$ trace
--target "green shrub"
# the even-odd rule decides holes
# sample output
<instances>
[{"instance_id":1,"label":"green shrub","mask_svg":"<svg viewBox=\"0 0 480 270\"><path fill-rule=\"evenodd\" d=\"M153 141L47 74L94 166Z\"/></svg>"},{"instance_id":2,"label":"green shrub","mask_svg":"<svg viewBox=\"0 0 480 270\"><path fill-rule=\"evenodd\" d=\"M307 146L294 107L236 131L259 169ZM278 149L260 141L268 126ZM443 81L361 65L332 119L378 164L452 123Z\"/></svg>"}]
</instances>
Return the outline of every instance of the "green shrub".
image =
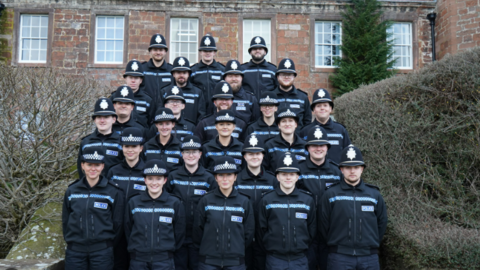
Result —
<instances>
[{"instance_id":1,"label":"green shrub","mask_svg":"<svg viewBox=\"0 0 480 270\"><path fill-rule=\"evenodd\" d=\"M479 195L480 167L480 47L438 61L417 72L384 80L374 84L362 87L337 99L335 108L338 121L346 125L354 143L363 151L367 166L365 180L380 187L388 206L389 223L382 249L382 265L386 269L426 268L471 269L480 266L480 199Z\"/></svg>"}]
</instances>

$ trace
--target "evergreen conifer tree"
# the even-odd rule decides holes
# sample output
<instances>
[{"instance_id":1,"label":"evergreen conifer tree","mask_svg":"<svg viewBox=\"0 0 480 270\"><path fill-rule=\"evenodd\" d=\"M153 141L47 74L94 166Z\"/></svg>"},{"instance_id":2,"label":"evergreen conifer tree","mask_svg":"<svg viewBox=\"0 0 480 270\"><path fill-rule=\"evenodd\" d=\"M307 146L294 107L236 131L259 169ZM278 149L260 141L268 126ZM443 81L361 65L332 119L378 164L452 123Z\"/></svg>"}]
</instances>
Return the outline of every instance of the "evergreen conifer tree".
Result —
<instances>
[{"instance_id":1,"label":"evergreen conifer tree","mask_svg":"<svg viewBox=\"0 0 480 270\"><path fill-rule=\"evenodd\" d=\"M351 91L363 84L369 84L392 76L396 72L393 69L394 59L392 59L393 40L391 40L388 32L391 22L382 20L382 15L381 6L379 0L352 0L352 5L347 7L342 14L342 43L341 47L342 57L336 57L334 62L337 67L335 73L329 77L336 89L335 95L338 96Z\"/></svg>"}]
</instances>

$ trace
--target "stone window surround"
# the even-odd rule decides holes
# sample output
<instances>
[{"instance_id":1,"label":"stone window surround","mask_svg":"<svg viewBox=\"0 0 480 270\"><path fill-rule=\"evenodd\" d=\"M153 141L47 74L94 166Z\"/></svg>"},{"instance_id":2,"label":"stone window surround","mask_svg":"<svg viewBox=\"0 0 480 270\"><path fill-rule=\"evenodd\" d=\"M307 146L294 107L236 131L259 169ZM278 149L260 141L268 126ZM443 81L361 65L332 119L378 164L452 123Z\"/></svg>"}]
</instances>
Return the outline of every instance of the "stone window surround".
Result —
<instances>
[{"instance_id":1,"label":"stone window surround","mask_svg":"<svg viewBox=\"0 0 480 270\"><path fill-rule=\"evenodd\" d=\"M243 47L243 19L257 19L261 20L270 19L271 21L271 46L268 53L271 54L271 62L277 66L276 60L277 62L276 53L277 44L276 25L276 13L268 14L256 14L238 13L238 54L239 61L241 56L244 56L242 51ZM251 60L250 59L243 59L242 63L243 62L247 62Z\"/></svg>"},{"instance_id":2,"label":"stone window surround","mask_svg":"<svg viewBox=\"0 0 480 270\"><path fill-rule=\"evenodd\" d=\"M171 18L189 18L198 19L198 44L199 44L204 32L203 16L203 12L189 12L187 17L184 12L165 12L165 37L167 40L167 46L171 45L170 44L170 34ZM175 59L169 59L169 54L168 52L165 56L165 60L169 63ZM198 62L201 59L197 59L197 63ZM194 63L189 63L192 65L196 63L196 62ZM198 53L198 58L200 58L200 56Z\"/></svg>"},{"instance_id":3,"label":"stone window surround","mask_svg":"<svg viewBox=\"0 0 480 270\"><path fill-rule=\"evenodd\" d=\"M38 66L43 67L47 67L51 66L51 60L53 36L53 21L54 9L37 9L19 8L14 10L14 25L19 27L15 27L13 35L12 61L12 66L34 67ZM22 14L30 14L34 15L37 14L41 14L48 15L48 27L47 44L46 63L20 63L19 61L20 53L19 49L20 37L20 18Z\"/></svg>"}]
</instances>

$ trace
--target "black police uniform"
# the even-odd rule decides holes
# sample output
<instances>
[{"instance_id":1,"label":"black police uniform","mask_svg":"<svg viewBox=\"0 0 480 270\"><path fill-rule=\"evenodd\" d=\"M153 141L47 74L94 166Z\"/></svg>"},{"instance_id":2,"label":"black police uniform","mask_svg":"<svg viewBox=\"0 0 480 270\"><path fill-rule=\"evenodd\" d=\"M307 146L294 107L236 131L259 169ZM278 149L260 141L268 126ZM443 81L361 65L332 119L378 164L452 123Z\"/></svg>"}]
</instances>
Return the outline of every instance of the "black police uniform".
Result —
<instances>
[{"instance_id":1,"label":"black police uniform","mask_svg":"<svg viewBox=\"0 0 480 270\"><path fill-rule=\"evenodd\" d=\"M172 65L167 63L165 59L160 67L155 66L152 59L147 62L142 63L144 78L144 83L143 81L145 91L148 95L154 99L154 101L158 101L159 97L160 90L165 87L171 84L174 79L173 78L171 73Z\"/></svg>"},{"instance_id":2,"label":"black police uniform","mask_svg":"<svg viewBox=\"0 0 480 270\"><path fill-rule=\"evenodd\" d=\"M131 127L135 127L139 129L145 134L144 128L148 127L143 125L139 120L138 122L136 115L132 112L128 120L124 123L120 123L118 118L112 127L113 131L121 135L124 129ZM134 96L133 90L127 86L119 86L112 96L112 101L114 104L117 102L129 103L135 105Z\"/></svg>"},{"instance_id":3,"label":"black police uniform","mask_svg":"<svg viewBox=\"0 0 480 270\"><path fill-rule=\"evenodd\" d=\"M186 104L184 111L184 117L194 123L198 123L206 114L206 101L203 93L200 89L188 81L186 87L182 87L176 86L182 89ZM163 99L168 88L170 88L174 85L176 85L176 83L165 87L161 90L162 100L163 105L165 101Z\"/></svg>"},{"instance_id":4,"label":"black police uniform","mask_svg":"<svg viewBox=\"0 0 480 270\"><path fill-rule=\"evenodd\" d=\"M312 120L312 114L310 108L310 103L308 98L308 94L304 92L299 89L297 89L292 84L292 89L287 92L282 90L278 87L272 91L276 94L281 107L286 107L293 111L297 114L299 118L297 130L301 130L303 126L310 124Z\"/></svg>"},{"instance_id":5,"label":"black police uniform","mask_svg":"<svg viewBox=\"0 0 480 270\"><path fill-rule=\"evenodd\" d=\"M262 194L272 190L279 184L274 174L262 167L260 174L254 175L246 166L238 175L235 187L239 192L249 197L256 213L258 209L258 203L262 197Z\"/></svg>"},{"instance_id":6,"label":"black police uniform","mask_svg":"<svg viewBox=\"0 0 480 270\"><path fill-rule=\"evenodd\" d=\"M121 188L125 195L126 200L131 197L137 194L142 193L146 190L146 188L143 175L143 171L145 164L141 159L131 168L125 159L121 162L110 169L107 175L107 179L117 184Z\"/></svg>"},{"instance_id":7,"label":"black police uniform","mask_svg":"<svg viewBox=\"0 0 480 270\"><path fill-rule=\"evenodd\" d=\"M327 187L339 181L343 176L337 164L332 161L328 159L325 159L325 162L319 166L313 163L309 157L306 160L299 162L299 165L301 173L297 186L301 189L308 191L313 194L317 205L321 198Z\"/></svg>"},{"instance_id":8,"label":"black police uniform","mask_svg":"<svg viewBox=\"0 0 480 270\"><path fill-rule=\"evenodd\" d=\"M294 134L294 141L292 145L284 139L281 134L280 134L270 139L265 143L265 147L268 151L264 159L264 164L269 171L275 171L277 167L276 163L279 157L286 152L290 152L294 155L295 159L299 161L304 160L308 157L308 152L305 151L305 141L301 139L298 135Z\"/></svg>"},{"instance_id":9,"label":"black police uniform","mask_svg":"<svg viewBox=\"0 0 480 270\"><path fill-rule=\"evenodd\" d=\"M167 164L167 167L170 171L182 166L183 162L181 156L181 143L176 137L171 135L169 141L164 145L161 144L159 140L160 140L159 135L158 135L148 141L144 146L143 150L144 158L146 161L154 159L158 159L161 160Z\"/></svg>"},{"instance_id":10,"label":"black police uniform","mask_svg":"<svg viewBox=\"0 0 480 270\"><path fill-rule=\"evenodd\" d=\"M172 133L175 137L181 141L183 141L185 137L189 135L193 135L195 130L195 124L189 120L184 118L182 115L180 118L176 120L174 129L172 129ZM159 134L157 127L153 124L148 131L146 136L148 141L149 140Z\"/></svg>"},{"instance_id":11,"label":"black police uniform","mask_svg":"<svg viewBox=\"0 0 480 270\"><path fill-rule=\"evenodd\" d=\"M213 169L214 164L216 160L222 157L227 156L233 157L236 165L240 167L242 164L243 157L242 154L243 143L232 137L231 138L229 145L225 146L221 145L218 136L216 138L209 141L203 145L202 158L204 167L210 170Z\"/></svg>"},{"instance_id":12,"label":"black police uniform","mask_svg":"<svg viewBox=\"0 0 480 270\"><path fill-rule=\"evenodd\" d=\"M221 81L225 67L225 66L218 62L214 60L210 65L207 65L200 60L199 62L195 64L191 67L192 73L190 79L193 84L197 87L203 91L204 97L208 103L207 108L207 112L211 112L214 108L214 106L211 102L211 97L213 89L218 82Z\"/></svg>"},{"instance_id":13,"label":"black police uniform","mask_svg":"<svg viewBox=\"0 0 480 270\"><path fill-rule=\"evenodd\" d=\"M257 98L255 97L253 93L249 93L245 91L242 86L238 92L234 93L234 97L233 104L231 110L235 111L237 117L241 119L246 123L250 123L255 121L261 116Z\"/></svg>"},{"instance_id":14,"label":"black police uniform","mask_svg":"<svg viewBox=\"0 0 480 270\"><path fill-rule=\"evenodd\" d=\"M195 130L194 135L199 137L203 143L207 142L213 139L218 135L218 131L216 129L215 124L215 120L217 116L218 112L213 114L206 117L199 122L196 126ZM243 141L245 135L246 127L246 123L241 119L235 116L235 128L231 136L241 141Z\"/></svg>"},{"instance_id":15,"label":"black police uniform","mask_svg":"<svg viewBox=\"0 0 480 270\"><path fill-rule=\"evenodd\" d=\"M264 141L268 141L267 140L276 136L280 134L280 132L278 127L275 122L270 126L265 123L262 116L253 123L248 126L246 133L248 135L253 134L257 134L258 138Z\"/></svg>"},{"instance_id":16,"label":"black police uniform","mask_svg":"<svg viewBox=\"0 0 480 270\"><path fill-rule=\"evenodd\" d=\"M113 124L112 128L113 132L117 133L117 134L121 135L126 128L129 128L134 127L140 129L144 135L145 138L146 134L146 126L144 126L141 122L137 120L135 115L132 113L130 116L129 120L123 123L118 122L118 117L115 123Z\"/></svg>"}]
</instances>

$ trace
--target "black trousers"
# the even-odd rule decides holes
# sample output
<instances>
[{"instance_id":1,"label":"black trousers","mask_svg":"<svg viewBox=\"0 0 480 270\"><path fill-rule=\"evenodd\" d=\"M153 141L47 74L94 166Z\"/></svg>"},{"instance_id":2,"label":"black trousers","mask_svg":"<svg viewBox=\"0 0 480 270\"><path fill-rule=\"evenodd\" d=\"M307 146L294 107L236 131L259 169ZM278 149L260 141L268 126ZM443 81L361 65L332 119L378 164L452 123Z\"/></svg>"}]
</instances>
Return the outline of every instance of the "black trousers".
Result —
<instances>
[{"instance_id":1,"label":"black trousers","mask_svg":"<svg viewBox=\"0 0 480 270\"><path fill-rule=\"evenodd\" d=\"M71 250L67 248L65 258L65 270L112 270L114 265L113 246L105 249L93 252L80 252Z\"/></svg>"}]
</instances>

